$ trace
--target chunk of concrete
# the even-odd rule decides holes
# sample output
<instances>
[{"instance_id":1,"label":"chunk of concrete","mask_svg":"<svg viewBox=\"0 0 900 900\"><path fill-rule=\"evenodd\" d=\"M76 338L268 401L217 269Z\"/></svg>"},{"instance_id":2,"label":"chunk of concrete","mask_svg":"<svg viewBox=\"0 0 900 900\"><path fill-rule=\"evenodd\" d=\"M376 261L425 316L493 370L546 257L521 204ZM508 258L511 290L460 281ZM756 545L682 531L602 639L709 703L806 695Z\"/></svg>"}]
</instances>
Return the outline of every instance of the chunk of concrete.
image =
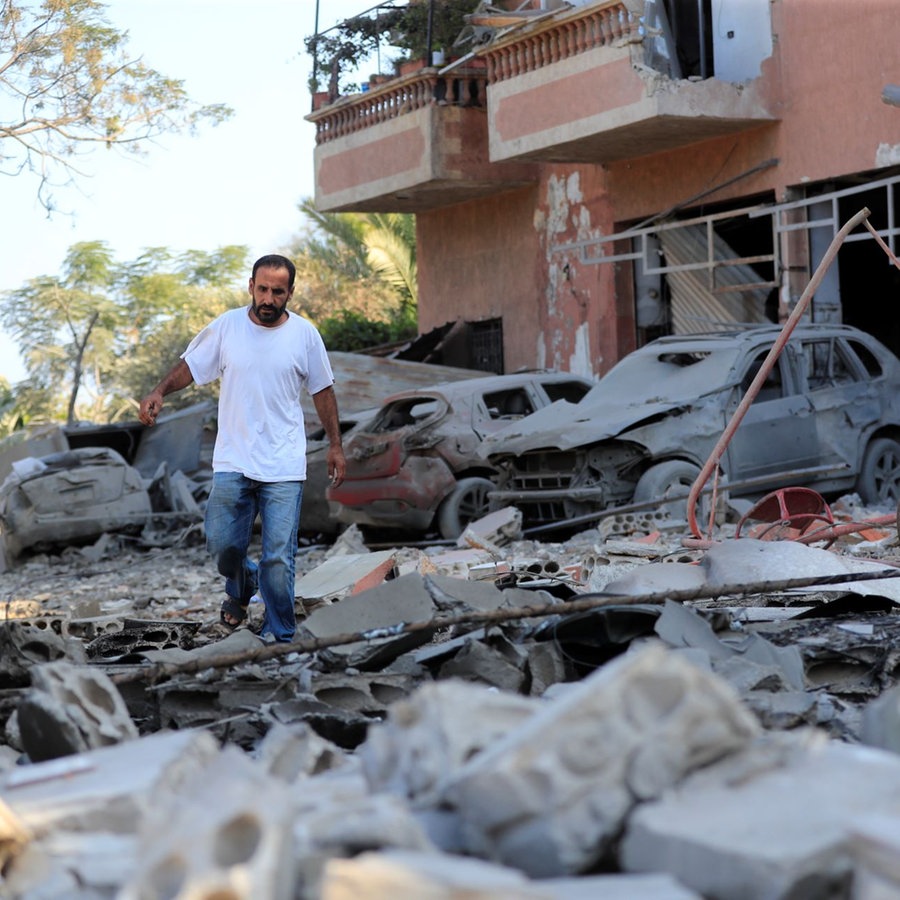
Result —
<instances>
[{"instance_id":1,"label":"chunk of concrete","mask_svg":"<svg viewBox=\"0 0 900 900\"><path fill-rule=\"evenodd\" d=\"M136 860L136 835L119 835L95 830L79 833L57 830L28 845L24 852L5 868L0 894L4 897L40 900L55 900L65 898L98 898L115 897L119 888L133 872Z\"/></svg>"},{"instance_id":2,"label":"chunk of concrete","mask_svg":"<svg viewBox=\"0 0 900 900\"><path fill-rule=\"evenodd\" d=\"M863 743L888 750L900 754L900 687L894 686L866 705L862 713L860 738Z\"/></svg>"},{"instance_id":3,"label":"chunk of concrete","mask_svg":"<svg viewBox=\"0 0 900 900\"><path fill-rule=\"evenodd\" d=\"M473 855L511 865L539 878L583 873L603 859L635 803L652 799L696 768L742 748L760 732L759 725L726 683L656 644L619 657L539 709L529 719L475 756L443 786L442 801L457 811L468 851Z\"/></svg>"},{"instance_id":4,"label":"chunk of concrete","mask_svg":"<svg viewBox=\"0 0 900 900\"><path fill-rule=\"evenodd\" d=\"M357 750L366 777L373 790L390 792L417 801L418 806L436 800L442 783L453 776L467 760L522 724L540 708L539 701L490 689L485 686L461 681L450 680L423 685L406 700L395 703L390 709L386 721L371 725L366 741Z\"/></svg>"},{"instance_id":5,"label":"chunk of concrete","mask_svg":"<svg viewBox=\"0 0 900 900\"><path fill-rule=\"evenodd\" d=\"M793 732L770 736L740 756L720 762L693 776L655 802L641 805L630 818L619 856L622 869L633 872L665 871L704 896L775 900L782 898L847 896L853 864L852 839L857 818L865 814L895 814L900 807L900 760L894 754L826 739L814 733Z\"/></svg>"},{"instance_id":6,"label":"chunk of concrete","mask_svg":"<svg viewBox=\"0 0 900 900\"><path fill-rule=\"evenodd\" d=\"M341 748L319 736L306 722L290 726L276 722L268 731L256 750L255 756L270 774L289 783L333 769L348 765L348 757Z\"/></svg>"},{"instance_id":7,"label":"chunk of concrete","mask_svg":"<svg viewBox=\"0 0 900 900\"><path fill-rule=\"evenodd\" d=\"M525 684L525 666L527 658L525 650L501 639L492 639L488 642L483 640L470 641L451 659L441 666L439 675L441 679L454 678L483 683L510 693L519 693Z\"/></svg>"},{"instance_id":8,"label":"chunk of concrete","mask_svg":"<svg viewBox=\"0 0 900 900\"><path fill-rule=\"evenodd\" d=\"M241 750L227 745L196 778L174 793L159 798L141 821L137 869L118 895L121 900L160 900L171 897L199 897L270 898L274 900L292 900L295 886L293 831L295 808L290 792L285 792L283 782L267 775L262 767Z\"/></svg>"},{"instance_id":9,"label":"chunk of concrete","mask_svg":"<svg viewBox=\"0 0 900 900\"><path fill-rule=\"evenodd\" d=\"M307 781L303 786L298 813L294 825L297 896L320 898L318 887L324 866L332 859L353 857L362 851L394 848L424 852L437 851L420 824L415 818L406 803L397 797L385 794L369 795L364 782L337 774L331 777L327 775Z\"/></svg>"},{"instance_id":10,"label":"chunk of concrete","mask_svg":"<svg viewBox=\"0 0 900 900\"><path fill-rule=\"evenodd\" d=\"M138 738L138 731L117 688L102 670L70 665L63 660L34 667L32 671L32 687L21 699L17 712L22 745L31 760L37 762L86 751Z\"/></svg>"},{"instance_id":11,"label":"chunk of concrete","mask_svg":"<svg viewBox=\"0 0 900 900\"><path fill-rule=\"evenodd\" d=\"M900 897L900 815L894 814L866 815L852 823L850 830L850 849L854 865L852 900L889 900Z\"/></svg>"},{"instance_id":12,"label":"chunk of concrete","mask_svg":"<svg viewBox=\"0 0 900 900\"><path fill-rule=\"evenodd\" d=\"M200 731L164 732L84 753L21 767L0 774L0 799L31 832L39 837L54 829L110 831L122 833L135 832L144 812L167 792L180 790L186 782L199 777L205 767L219 752L218 744L210 734Z\"/></svg>"},{"instance_id":13,"label":"chunk of concrete","mask_svg":"<svg viewBox=\"0 0 900 900\"><path fill-rule=\"evenodd\" d=\"M320 607L311 613L300 625L300 636L324 639L338 635L353 635L359 633L372 633L369 638L319 651L320 658L330 664L365 669L377 669L408 650L428 642L433 634L427 629L407 634L392 632L390 627L403 623L429 621L435 612L434 607L421 575L409 574L355 595L346 597L338 603Z\"/></svg>"},{"instance_id":14,"label":"chunk of concrete","mask_svg":"<svg viewBox=\"0 0 900 900\"><path fill-rule=\"evenodd\" d=\"M522 512L514 507L506 507L494 511L468 524L457 540L457 546L478 548L491 552L513 541L522 539Z\"/></svg>"},{"instance_id":15,"label":"chunk of concrete","mask_svg":"<svg viewBox=\"0 0 900 900\"><path fill-rule=\"evenodd\" d=\"M329 602L374 586L383 582L388 572L394 567L396 550L351 554L342 554L331 557L309 572L301 575L295 580L295 597L300 598L304 604L313 604L317 602Z\"/></svg>"},{"instance_id":16,"label":"chunk of concrete","mask_svg":"<svg viewBox=\"0 0 900 900\"><path fill-rule=\"evenodd\" d=\"M779 647L757 634L736 633L726 634L721 638L714 632L709 622L692 609L671 601L665 601L662 614L656 623L655 630L664 641L673 647L700 649L709 654L711 660L723 660L737 656L759 665L778 668L786 683L797 689L805 688L803 659L797 646Z\"/></svg>"},{"instance_id":17,"label":"chunk of concrete","mask_svg":"<svg viewBox=\"0 0 900 900\"><path fill-rule=\"evenodd\" d=\"M683 887L667 875L614 875L564 879L529 880L516 870L480 860L456 856L391 850L378 853L364 853L352 859L331 859L325 867L319 894L320 900L342 900L364 896L368 900L395 900L400 897L434 900L456 900L463 897L473 900L595 900L699 900L699 895Z\"/></svg>"},{"instance_id":18,"label":"chunk of concrete","mask_svg":"<svg viewBox=\"0 0 900 900\"><path fill-rule=\"evenodd\" d=\"M607 582L603 588L604 593L633 597L654 594L667 590L698 590L705 584L705 572L697 564L677 563L651 563L637 567Z\"/></svg>"}]
</instances>

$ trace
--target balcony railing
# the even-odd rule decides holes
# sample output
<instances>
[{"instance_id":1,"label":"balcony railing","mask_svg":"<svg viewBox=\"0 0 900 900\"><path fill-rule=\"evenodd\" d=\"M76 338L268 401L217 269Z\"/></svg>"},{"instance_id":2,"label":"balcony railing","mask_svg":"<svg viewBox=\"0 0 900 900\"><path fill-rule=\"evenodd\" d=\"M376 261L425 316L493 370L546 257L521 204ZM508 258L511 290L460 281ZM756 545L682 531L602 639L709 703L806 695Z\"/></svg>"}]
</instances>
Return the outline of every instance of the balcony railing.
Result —
<instances>
[{"instance_id":1,"label":"balcony railing","mask_svg":"<svg viewBox=\"0 0 900 900\"><path fill-rule=\"evenodd\" d=\"M564 15L498 34L493 45L484 52L487 66L489 84L505 80L569 58L597 47L641 40L639 19L621 0L614 0L606 5L575 9Z\"/></svg>"},{"instance_id":2,"label":"balcony railing","mask_svg":"<svg viewBox=\"0 0 900 900\"><path fill-rule=\"evenodd\" d=\"M483 64L461 66L443 74L436 68L426 68L372 87L366 92L345 97L312 113L307 118L316 125L316 144L338 139L395 118L432 105L445 106L482 107L486 105L486 73Z\"/></svg>"}]
</instances>

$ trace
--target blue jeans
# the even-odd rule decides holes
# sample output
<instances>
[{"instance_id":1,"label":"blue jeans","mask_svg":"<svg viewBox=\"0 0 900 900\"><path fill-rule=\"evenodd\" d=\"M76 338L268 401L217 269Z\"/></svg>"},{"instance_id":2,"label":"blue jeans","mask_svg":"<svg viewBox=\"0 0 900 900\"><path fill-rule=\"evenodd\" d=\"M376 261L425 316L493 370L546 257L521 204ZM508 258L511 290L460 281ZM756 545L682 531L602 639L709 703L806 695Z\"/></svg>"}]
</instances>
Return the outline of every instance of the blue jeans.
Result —
<instances>
[{"instance_id":1,"label":"blue jeans","mask_svg":"<svg viewBox=\"0 0 900 900\"><path fill-rule=\"evenodd\" d=\"M258 590L266 607L261 634L271 633L276 641L292 641L296 627L294 607L295 587L295 556L297 549L303 482L289 481L272 483L255 481L235 472L215 472L205 515L206 547L216 562L219 573L225 577L225 592L242 605L246 605ZM258 564L247 557L252 529L258 513L262 524L261 556Z\"/></svg>"}]
</instances>

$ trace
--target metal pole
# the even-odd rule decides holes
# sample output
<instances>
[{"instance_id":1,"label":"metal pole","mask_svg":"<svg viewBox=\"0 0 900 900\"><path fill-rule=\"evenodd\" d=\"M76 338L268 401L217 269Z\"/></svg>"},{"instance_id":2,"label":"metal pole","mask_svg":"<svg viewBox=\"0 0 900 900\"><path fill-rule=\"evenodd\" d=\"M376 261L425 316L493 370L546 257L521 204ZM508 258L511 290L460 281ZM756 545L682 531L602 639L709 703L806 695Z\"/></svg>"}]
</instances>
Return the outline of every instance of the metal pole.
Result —
<instances>
[{"instance_id":1,"label":"metal pole","mask_svg":"<svg viewBox=\"0 0 900 900\"><path fill-rule=\"evenodd\" d=\"M433 33L434 5L435 0L429 0L427 19L426 46L426 63L428 67L432 67L432 63L433 47L432 49Z\"/></svg>"}]
</instances>

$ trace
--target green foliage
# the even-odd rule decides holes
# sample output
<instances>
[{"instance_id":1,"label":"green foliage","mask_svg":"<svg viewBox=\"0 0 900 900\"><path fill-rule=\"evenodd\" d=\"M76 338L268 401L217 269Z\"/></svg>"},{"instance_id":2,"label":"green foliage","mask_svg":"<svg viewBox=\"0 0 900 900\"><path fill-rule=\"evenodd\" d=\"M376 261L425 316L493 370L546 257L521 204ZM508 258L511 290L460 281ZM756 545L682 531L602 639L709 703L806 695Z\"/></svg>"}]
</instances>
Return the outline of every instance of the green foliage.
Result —
<instances>
[{"instance_id":1,"label":"green foliage","mask_svg":"<svg viewBox=\"0 0 900 900\"><path fill-rule=\"evenodd\" d=\"M127 34L112 28L105 18L105 6L97 0L46 0L42 3L1 0L0 5L0 101L0 158L0 174L34 173L39 179L38 197L48 209L52 208L51 186L54 176L72 177L77 156L97 145L139 152L147 142L166 132L194 131L201 122L216 124L232 115L230 109L222 105L199 106L190 100L183 83L153 70L127 50Z\"/></svg>"},{"instance_id":2,"label":"green foliage","mask_svg":"<svg viewBox=\"0 0 900 900\"><path fill-rule=\"evenodd\" d=\"M309 199L299 206L312 228L292 247L298 266L298 282L294 297L296 306L334 338L327 344L335 349L355 349L415 336L417 328L417 303L415 217L406 214L320 213Z\"/></svg>"},{"instance_id":3,"label":"green foliage","mask_svg":"<svg viewBox=\"0 0 900 900\"><path fill-rule=\"evenodd\" d=\"M391 342L402 337L390 322L369 320L359 312L345 309L319 322L318 326L326 345L330 350L352 352Z\"/></svg>"},{"instance_id":4,"label":"green foliage","mask_svg":"<svg viewBox=\"0 0 900 900\"><path fill-rule=\"evenodd\" d=\"M340 81L343 75L354 72L381 47L395 47L401 51L400 59L426 59L429 50L451 50L467 27L465 16L475 10L479 0L411 0L403 7L392 0L377 5L361 15L347 19L325 32L306 37L304 43L306 51L314 60L314 74L310 81L310 91L319 91L327 82L333 95L356 92L356 86Z\"/></svg>"},{"instance_id":5,"label":"green foliage","mask_svg":"<svg viewBox=\"0 0 900 900\"><path fill-rule=\"evenodd\" d=\"M247 301L237 276L245 277L247 249L239 246L225 247L209 254L194 250L176 258L162 248L147 250L132 264L118 264L103 242L87 242L71 246L60 276L41 276L18 289L6 292L0 310L0 322L21 349L28 375L26 382L13 390L16 410L33 421L88 419L94 421L110 421L135 411L140 398L157 383L197 331L218 313ZM199 392L181 394L170 404L175 408L197 400Z\"/></svg>"}]
</instances>

